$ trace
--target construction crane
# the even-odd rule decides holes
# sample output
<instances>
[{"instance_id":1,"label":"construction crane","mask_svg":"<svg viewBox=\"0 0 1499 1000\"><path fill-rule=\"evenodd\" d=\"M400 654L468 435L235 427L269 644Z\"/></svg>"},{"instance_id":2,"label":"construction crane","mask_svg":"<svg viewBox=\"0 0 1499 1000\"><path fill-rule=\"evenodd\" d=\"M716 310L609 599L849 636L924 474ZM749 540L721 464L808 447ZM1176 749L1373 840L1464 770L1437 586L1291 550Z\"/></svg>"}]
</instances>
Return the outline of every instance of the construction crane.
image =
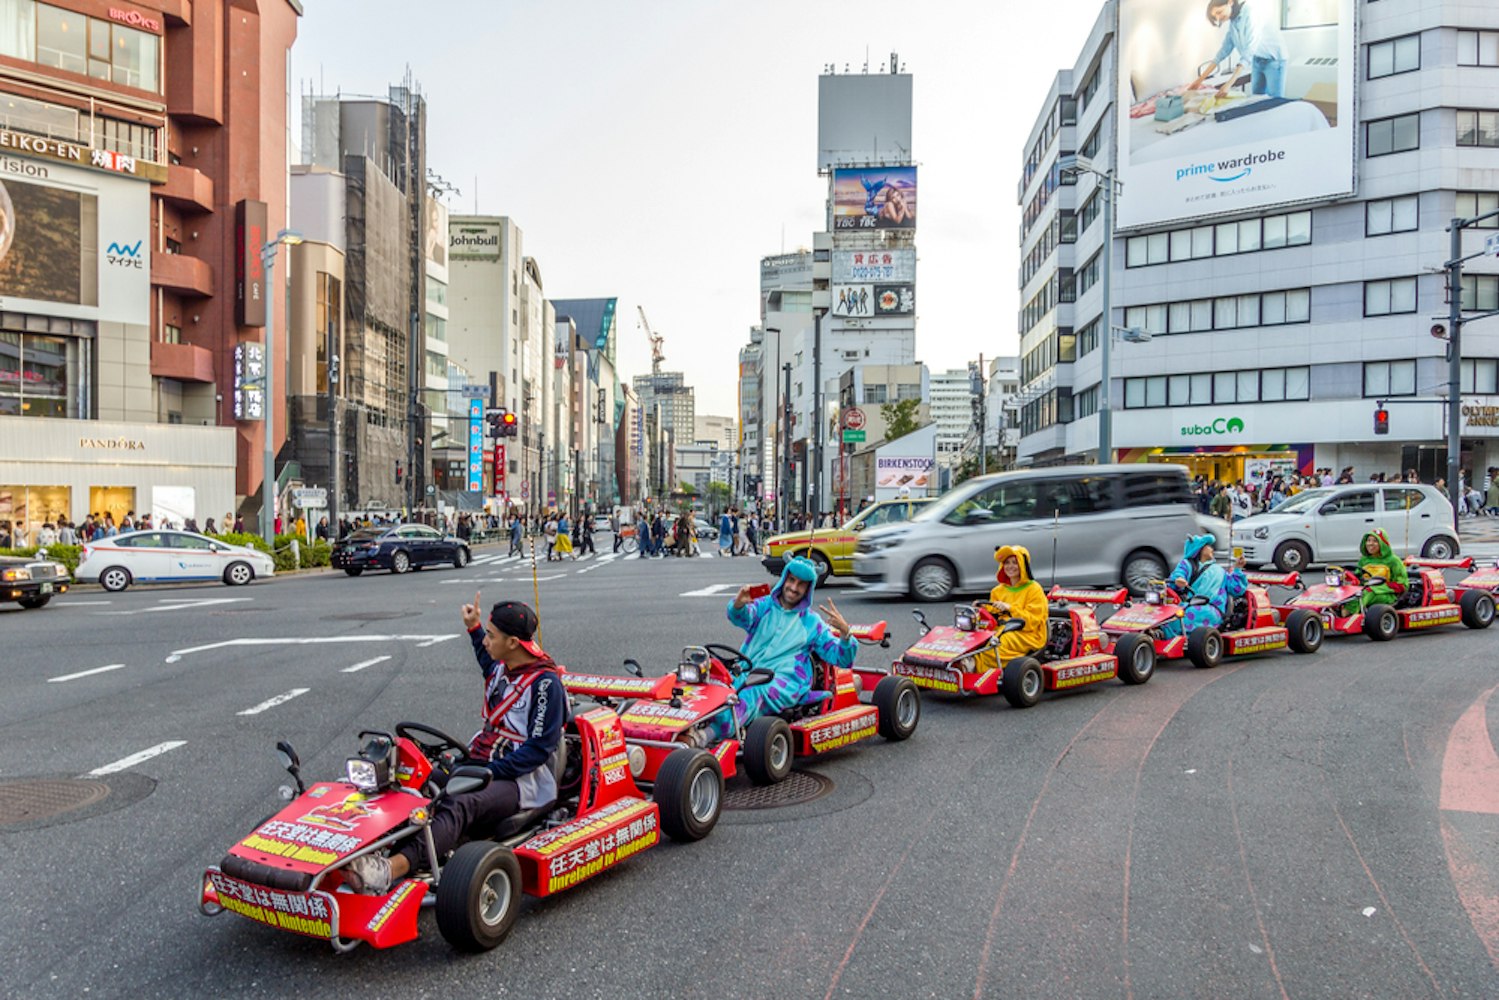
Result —
<instances>
[{"instance_id":1,"label":"construction crane","mask_svg":"<svg viewBox=\"0 0 1499 1000\"><path fill-rule=\"evenodd\" d=\"M637 304L637 309L642 325L651 345L652 359L652 375L660 375L662 363L664 359L664 338L653 331L642 307Z\"/></svg>"}]
</instances>

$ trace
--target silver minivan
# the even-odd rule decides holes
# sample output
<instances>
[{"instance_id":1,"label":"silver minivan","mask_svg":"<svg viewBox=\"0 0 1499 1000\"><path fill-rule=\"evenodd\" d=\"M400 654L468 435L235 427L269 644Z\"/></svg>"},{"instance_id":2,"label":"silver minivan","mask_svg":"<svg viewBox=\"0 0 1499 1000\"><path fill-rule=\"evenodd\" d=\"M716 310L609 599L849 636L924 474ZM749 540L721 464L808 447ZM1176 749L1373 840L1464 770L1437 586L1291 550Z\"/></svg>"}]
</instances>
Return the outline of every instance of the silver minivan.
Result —
<instances>
[{"instance_id":1,"label":"silver minivan","mask_svg":"<svg viewBox=\"0 0 1499 1000\"><path fill-rule=\"evenodd\" d=\"M969 479L927 506L907 524L870 529L860 537L853 567L862 587L873 592L912 596L925 601L942 601L955 592L988 592L995 581L994 550L1004 544L1019 544L1030 550L1035 578L1047 587L1054 582L1072 586L1125 584L1139 594L1150 580L1164 578L1190 535L1212 532L1226 555L1228 524L1197 513L1184 466L1161 464L1054 466Z\"/></svg>"}]
</instances>

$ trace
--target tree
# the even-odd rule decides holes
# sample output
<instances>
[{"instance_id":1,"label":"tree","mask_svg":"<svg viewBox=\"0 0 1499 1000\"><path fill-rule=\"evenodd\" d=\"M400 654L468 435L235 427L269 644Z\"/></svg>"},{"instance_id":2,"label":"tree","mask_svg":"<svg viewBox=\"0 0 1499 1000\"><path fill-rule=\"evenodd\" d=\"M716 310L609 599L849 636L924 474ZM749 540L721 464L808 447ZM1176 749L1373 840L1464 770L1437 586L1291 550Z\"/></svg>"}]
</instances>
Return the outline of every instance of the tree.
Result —
<instances>
[{"instance_id":1,"label":"tree","mask_svg":"<svg viewBox=\"0 0 1499 1000\"><path fill-rule=\"evenodd\" d=\"M918 430L917 415L920 405L920 399L904 399L880 405L880 413L886 424L885 441L891 442Z\"/></svg>"},{"instance_id":2,"label":"tree","mask_svg":"<svg viewBox=\"0 0 1499 1000\"><path fill-rule=\"evenodd\" d=\"M696 487L684 481L680 482L675 492L676 494L691 497L695 497L699 495Z\"/></svg>"},{"instance_id":3,"label":"tree","mask_svg":"<svg viewBox=\"0 0 1499 1000\"><path fill-rule=\"evenodd\" d=\"M707 487L706 500L709 508L716 511L722 511L729 506L732 495L732 490L729 484L719 481L710 481Z\"/></svg>"}]
</instances>

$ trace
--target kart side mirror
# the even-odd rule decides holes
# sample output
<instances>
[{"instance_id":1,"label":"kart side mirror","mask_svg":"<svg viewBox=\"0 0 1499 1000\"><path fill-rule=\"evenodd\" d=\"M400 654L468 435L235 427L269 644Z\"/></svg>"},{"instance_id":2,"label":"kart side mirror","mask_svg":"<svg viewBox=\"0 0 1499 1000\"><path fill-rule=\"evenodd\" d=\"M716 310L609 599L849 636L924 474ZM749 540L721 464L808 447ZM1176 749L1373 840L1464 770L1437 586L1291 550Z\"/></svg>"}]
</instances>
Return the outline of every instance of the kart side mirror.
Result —
<instances>
[{"instance_id":1,"label":"kart side mirror","mask_svg":"<svg viewBox=\"0 0 1499 1000\"><path fill-rule=\"evenodd\" d=\"M923 612L919 609L915 609L911 612L921 629L923 634L929 632L931 628Z\"/></svg>"},{"instance_id":2,"label":"kart side mirror","mask_svg":"<svg viewBox=\"0 0 1499 1000\"><path fill-rule=\"evenodd\" d=\"M637 661L631 658L628 658L624 660L622 665L626 672L641 679L644 676L642 667Z\"/></svg>"},{"instance_id":3,"label":"kart side mirror","mask_svg":"<svg viewBox=\"0 0 1499 1000\"><path fill-rule=\"evenodd\" d=\"M300 759L292 746L288 741L282 740L276 743L276 749L283 767L295 780L299 794L305 793L305 785L300 774Z\"/></svg>"},{"instance_id":4,"label":"kart side mirror","mask_svg":"<svg viewBox=\"0 0 1499 1000\"><path fill-rule=\"evenodd\" d=\"M487 787L493 779L493 773L489 768L475 765L466 765L455 768L442 791L442 795L451 796L465 794L481 790Z\"/></svg>"}]
</instances>

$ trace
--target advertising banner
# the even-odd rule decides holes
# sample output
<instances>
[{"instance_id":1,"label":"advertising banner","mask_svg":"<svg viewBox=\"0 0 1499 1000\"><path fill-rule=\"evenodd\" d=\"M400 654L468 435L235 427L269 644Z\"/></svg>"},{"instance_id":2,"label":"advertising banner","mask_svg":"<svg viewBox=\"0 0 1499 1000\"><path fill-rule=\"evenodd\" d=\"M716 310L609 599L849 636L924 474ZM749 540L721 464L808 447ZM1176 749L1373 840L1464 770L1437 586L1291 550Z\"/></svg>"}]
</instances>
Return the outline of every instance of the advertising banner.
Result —
<instances>
[{"instance_id":1,"label":"advertising banner","mask_svg":"<svg viewBox=\"0 0 1499 1000\"><path fill-rule=\"evenodd\" d=\"M238 420L263 420L265 413L265 376L264 345L258 342L243 342L236 345L234 351L234 374L233 415Z\"/></svg>"},{"instance_id":2,"label":"advertising banner","mask_svg":"<svg viewBox=\"0 0 1499 1000\"><path fill-rule=\"evenodd\" d=\"M841 317L865 317L887 315L909 315L914 313L914 286L909 284L883 284L879 285L839 285L833 291L833 315Z\"/></svg>"},{"instance_id":3,"label":"advertising banner","mask_svg":"<svg viewBox=\"0 0 1499 1000\"><path fill-rule=\"evenodd\" d=\"M456 221L449 224L449 257L454 260L469 260L498 259L501 255L502 226L498 223L480 223Z\"/></svg>"},{"instance_id":4,"label":"advertising banner","mask_svg":"<svg viewBox=\"0 0 1499 1000\"><path fill-rule=\"evenodd\" d=\"M932 457L921 456L915 457L887 457L881 456L876 458L876 488L885 490L907 488L914 493L919 491L924 492L932 480L935 461Z\"/></svg>"},{"instance_id":5,"label":"advertising banner","mask_svg":"<svg viewBox=\"0 0 1499 1000\"><path fill-rule=\"evenodd\" d=\"M1361 62L1354 42L1354 0L1237 0L1208 8L1175 0L1119 0L1118 180L1123 185L1116 216L1121 230L1353 194L1355 188L1353 74Z\"/></svg>"},{"instance_id":6,"label":"advertising banner","mask_svg":"<svg viewBox=\"0 0 1499 1000\"><path fill-rule=\"evenodd\" d=\"M913 248L871 251L857 250L834 251L831 256L831 278L833 286L883 283L898 284L915 284L916 252Z\"/></svg>"},{"instance_id":7,"label":"advertising banner","mask_svg":"<svg viewBox=\"0 0 1499 1000\"><path fill-rule=\"evenodd\" d=\"M496 443L493 447L493 484L494 496L503 497L506 492L505 486L507 479L507 446L502 443Z\"/></svg>"},{"instance_id":8,"label":"advertising banner","mask_svg":"<svg viewBox=\"0 0 1499 1000\"><path fill-rule=\"evenodd\" d=\"M78 306L98 306L99 255L98 198L93 194L0 175L0 270L0 291L5 297ZM37 167L45 175L50 168Z\"/></svg>"},{"instance_id":9,"label":"advertising banner","mask_svg":"<svg viewBox=\"0 0 1499 1000\"><path fill-rule=\"evenodd\" d=\"M835 231L854 231L884 229L912 229L916 228L917 168L913 166L875 168L869 167L836 169L833 173L833 222Z\"/></svg>"},{"instance_id":10,"label":"advertising banner","mask_svg":"<svg viewBox=\"0 0 1499 1000\"><path fill-rule=\"evenodd\" d=\"M266 312L264 278L261 250L267 240L268 210L266 203L253 200L241 200L236 205L235 213L236 295L236 321L239 326L262 327L266 326Z\"/></svg>"},{"instance_id":11,"label":"advertising banner","mask_svg":"<svg viewBox=\"0 0 1499 1000\"><path fill-rule=\"evenodd\" d=\"M471 492L480 492L483 488L484 451L483 438L484 416L484 401L480 399L471 399L468 404L469 426L468 440L467 489Z\"/></svg>"}]
</instances>

